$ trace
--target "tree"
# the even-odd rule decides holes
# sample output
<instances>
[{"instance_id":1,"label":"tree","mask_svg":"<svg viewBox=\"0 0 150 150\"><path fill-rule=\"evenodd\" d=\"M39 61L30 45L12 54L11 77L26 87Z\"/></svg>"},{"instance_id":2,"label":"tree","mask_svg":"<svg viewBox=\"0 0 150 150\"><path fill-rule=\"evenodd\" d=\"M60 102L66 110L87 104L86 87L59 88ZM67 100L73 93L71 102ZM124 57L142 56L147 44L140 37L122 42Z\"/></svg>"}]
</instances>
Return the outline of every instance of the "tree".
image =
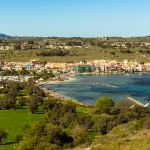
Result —
<instances>
[{"instance_id":1,"label":"tree","mask_svg":"<svg viewBox=\"0 0 150 150\"><path fill-rule=\"evenodd\" d=\"M93 126L94 123L91 116L79 116L77 120L78 121L78 125L79 123L81 127L89 129Z\"/></svg>"},{"instance_id":2,"label":"tree","mask_svg":"<svg viewBox=\"0 0 150 150\"><path fill-rule=\"evenodd\" d=\"M79 125L77 124L72 131L72 136L74 140L73 143L74 146L76 146L83 143L87 140L87 133L85 129L86 128L83 128Z\"/></svg>"},{"instance_id":3,"label":"tree","mask_svg":"<svg viewBox=\"0 0 150 150\"><path fill-rule=\"evenodd\" d=\"M28 108L31 113L35 113L37 110L39 105L42 105L43 101L43 99L37 95L32 95L29 101Z\"/></svg>"},{"instance_id":4,"label":"tree","mask_svg":"<svg viewBox=\"0 0 150 150\"><path fill-rule=\"evenodd\" d=\"M103 112L108 113L111 107L113 107L115 103L114 104L113 100L107 97L103 97L96 100L96 109L97 109Z\"/></svg>"},{"instance_id":5,"label":"tree","mask_svg":"<svg viewBox=\"0 0 150 150\"><path fill-rule=\"evenodd\" d=\"M0 129L0 144L2 144L2 141L8 137L8 135L7 131L3 130L5 129Z\"/></svg>"},{"instance_id":6,"label":"tree","mask_svg":"<svg viewBox=\"0 0 150 150\"><path fill-rule=\"evenodd\" d=\"M61 117L59 121L60 121L60 126L64 128L67 128L69 125L70 124L75 120L75 114L71 113L67 113L65 114Z\"/></svg>"},{"instance_id":7,"label":"tree","mask_svg":"<svg viewBox=\"0 0 150 150\"><path fill-rule=\"evenodd\" d=\"M45 148L48 148L48 150L59 149L63 149L63 147L67 145L72 144L73 140L73 138L59 127L55 125L48 123L50 124L46 124L41 122L41 123L38 124L29 129L28 133L27 131L25 137L19 144L19 148L17 149L26 150L36 149L41 150L45 150Z\"/></svg>"},{"instance_id":8,"label":"tree","mask_svg":"<svg viewBox=\"0 0 150 150\"><path fill-rule=\"evenodd\" d=\"M25 97L21 97L19 100L20 107L21 106L25 106L27 101Z\"/></svg>"},{"instance_id":9,"label":"tree","mask_svg":"<svg viewBox=\"0 0 150 150\"><path fill-rule=\"evenodd\" d=\"M107 128L108 124L108 123L107 119L103 118L104 119L100 119L96 121L93 127L93 130L96 132L100 132L102 134L107 134L108 130Z\"/></svg>"},{"instance_id":10,"label":"tree","mask_svg":"<svg viewBox=\"0 0 150 150\"><path fill-rule=\"evenodd\" d=\"M24 68L22 68L21 72L20 70L20 75L24 75L22 76L26 75L30 75L30 72Z\"/></svg>"},{"instance_id":11,"label":"tree","mask_svg":"<svg viewBox=\"0 0 150 150\"><path fill-rule=\"evenodd\" d=\"M18 144L21 140L23 140L23 136L21 135L16 135L15 140Z\"/></svg>"},{"instance_id":12,"label":"tree","mask_svg":"<svg viewBox=\"0 0 150 150\"><path fill-rule=\"evenodd\" d=\"M32 102L28 104L28 108L30 113L35 113L37 111L38 107L37 103L33 102Z\"/></svg>"},{"instance_id":13,"label":"tree","mask_svg":"<svg viewBox=\"0 0 150 150\"><path fill-rule=\"evenodd\" d=\"M47 63L47 61L44 61L43 63L44 67Z\"/></svg>"}]
</instances>

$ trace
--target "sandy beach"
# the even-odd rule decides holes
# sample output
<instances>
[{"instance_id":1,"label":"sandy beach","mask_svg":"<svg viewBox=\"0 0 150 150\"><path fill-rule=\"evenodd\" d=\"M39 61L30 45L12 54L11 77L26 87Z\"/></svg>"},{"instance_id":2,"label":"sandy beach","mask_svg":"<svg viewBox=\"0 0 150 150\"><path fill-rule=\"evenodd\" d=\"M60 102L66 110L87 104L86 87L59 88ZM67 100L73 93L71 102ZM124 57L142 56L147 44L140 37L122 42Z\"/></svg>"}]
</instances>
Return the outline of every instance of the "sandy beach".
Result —
<instances>
[{"instance_id":1,"label":"sandy beach","mask_svg":"<svg viewBox=\"0 0 150 150\"><path fill-rule=\"evenodd\" d=\"M72 98L61 95L55 91L56 90L46 88L42 88L46 94L46 95L51 96L64 101L73 101L71 102L75 103L79 105L83 105L81 106L85 105L84 106L86 105L87 107L87 104L81 102L76 99L72 99ZM68 77L64 80L63 81L59 80L51 81L40 82L39 81L38 86L46 84L55 84L70 82L75 80L77 79L73 76L69 77Z\"/></svg>"},{"instance_id":2,"label":"sandy beach","mask_svg":"<svg viewBox=\"0 0 150 150\"><path fill-rule=\"evenodd\" d=\"M73 76L69 77L65 78L67 79L61 80L53 80L45 81L41 81L37 84L39 85L46 84L57 84L65 82L70 82L75 80L77 79Z\"/></svg>"}]
</instances>

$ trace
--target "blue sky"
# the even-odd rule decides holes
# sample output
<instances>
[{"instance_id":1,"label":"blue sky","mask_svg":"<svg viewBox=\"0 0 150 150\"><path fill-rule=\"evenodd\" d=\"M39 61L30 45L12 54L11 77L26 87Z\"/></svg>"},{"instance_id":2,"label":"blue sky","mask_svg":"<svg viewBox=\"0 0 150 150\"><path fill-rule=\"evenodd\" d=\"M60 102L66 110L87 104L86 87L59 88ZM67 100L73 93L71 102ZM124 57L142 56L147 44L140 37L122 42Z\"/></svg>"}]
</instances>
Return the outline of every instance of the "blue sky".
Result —
<instances>
[{"instance_id":1,"label":"blue sky","mask_svg":"<svg viewBox=\"0 0 150 150\"><path fill-rule=\"evenodd\" d=\"M10 35L25 36L59 36L72 37L77 36L87 37L110 36L137 36L150 35L150 0L0 0L0 33L5 33Z\"/></svg>"}]
</instances>

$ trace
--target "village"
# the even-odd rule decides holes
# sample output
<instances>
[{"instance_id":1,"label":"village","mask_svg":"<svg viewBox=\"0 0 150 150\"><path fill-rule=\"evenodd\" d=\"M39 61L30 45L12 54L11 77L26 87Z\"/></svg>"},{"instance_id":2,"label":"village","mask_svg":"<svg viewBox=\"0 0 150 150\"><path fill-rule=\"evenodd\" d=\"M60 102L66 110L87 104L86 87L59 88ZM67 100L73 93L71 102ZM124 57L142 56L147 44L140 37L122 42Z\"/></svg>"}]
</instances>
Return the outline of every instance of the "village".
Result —
<instances>
[{"instance_id":1,"label":"village","mask_svg":"<svg viewBox=\"0 0 150 150\"><path fill-rule=\"evenodd\" d=\"M59 63L43 62L38 59L33 59L28 62L6 62L0 61L0 81L12 80L21 82L26 81L35 76L30 74L15 75L11 75L8 71L17 71L15 72L22 71L26 71L30 72L31 71L35 71L37 74L42 72L45 71L47 72L52 71L55 76L52 80L66 80L66 78L65 74L100 74L104 73L108 74L115 73L125 73L144 72L149 72L150 70L150 63L139 63L135 61L132 61L124 60L121 62L119 62L115 60L100 60L86 61L82 61L75 63ZM41 78L37 80L40 81L44 80L41 76ZM3 74L3 72L7 72L7 74Z\"/></svg>"},{"instance_id":2,"label":"village","mask_svg":"<svg viewBox=\"0 0 150 150\"><path fill-rule=\"evenodd\" d=\"M67 50L77 48L83 48L100 47L107 48L109 47L117 49L123 49L136 48L149 49L150 47L150 43L149 38L145 37L143 37L143 40L139 40L139 38L133 38L129 39L125 38L109 37L93 38L75 38L60 38L56 37L38 38L26 37L22 38L18 37L15 37L15 41L11 39L14 39L10 37L7 39L8 38L2 39L0 39L0 50L7 50L5 51L12 50L25 50L38 49L36 50L43 49L63 49Z\"/></svg>"}]
</instances>

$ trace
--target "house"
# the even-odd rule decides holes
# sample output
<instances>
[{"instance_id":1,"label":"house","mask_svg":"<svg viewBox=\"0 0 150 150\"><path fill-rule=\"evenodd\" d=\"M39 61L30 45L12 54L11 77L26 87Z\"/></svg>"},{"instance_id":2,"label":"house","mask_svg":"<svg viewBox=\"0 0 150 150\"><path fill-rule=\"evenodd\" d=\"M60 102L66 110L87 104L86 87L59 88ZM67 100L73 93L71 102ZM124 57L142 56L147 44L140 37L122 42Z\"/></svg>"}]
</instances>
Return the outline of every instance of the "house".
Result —
<instances>
[{"instance_id":1,"label":"house","mask_svg":"<svg viewBox=\"0 0 150 150\"><path fill-rule=\"evenodd\" d=\"M34 67L34 66L30 64L27 64L22 67L28 70L35 68Z\"/></svg>"},{"instance_id":2,"label":"house","mask_svg":"<svg viewBox=\"0 0 150 150\"><path fill-rule=\"evenodd\" d=\"M73 69L73 71L80 73L88 72L92 72L92 67L89 65L77 65L79 66L74 66Z\"/></svg>"},{"instance_id":3,"label":"house","mask_svg":"<svg viewBox=\"0 0 150 150\"><path fill-rule=\"evenodd\" d=\"M30 60L30 62L33 66L34 65L40 64L40 63L39 59L34 59Z\"/></svg>"}]
</instances>

